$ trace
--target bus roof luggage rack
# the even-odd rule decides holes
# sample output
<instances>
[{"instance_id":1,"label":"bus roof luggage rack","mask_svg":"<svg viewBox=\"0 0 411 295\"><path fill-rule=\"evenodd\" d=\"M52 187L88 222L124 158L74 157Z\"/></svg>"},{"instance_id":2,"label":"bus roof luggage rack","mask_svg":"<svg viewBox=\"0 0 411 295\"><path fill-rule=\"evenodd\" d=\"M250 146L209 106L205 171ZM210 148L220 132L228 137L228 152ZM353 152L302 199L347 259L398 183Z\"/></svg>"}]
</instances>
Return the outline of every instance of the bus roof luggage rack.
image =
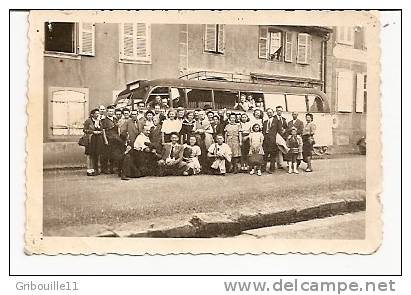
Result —
<instances>
[{"instance_id":1,"label":"bus roof luggage rack","mask_svg":"<svg viewBox=\"0 0 411 295\"><path fill-rule=\"evenodd\" d=\"M194 80L217 81L233 82L244 83L252 83L254 82L251 76L250 75L242 74L228 73L224 72L206 71L199 71L191 73L179 77L179 79Z\"/></svg>"}]
</instances>

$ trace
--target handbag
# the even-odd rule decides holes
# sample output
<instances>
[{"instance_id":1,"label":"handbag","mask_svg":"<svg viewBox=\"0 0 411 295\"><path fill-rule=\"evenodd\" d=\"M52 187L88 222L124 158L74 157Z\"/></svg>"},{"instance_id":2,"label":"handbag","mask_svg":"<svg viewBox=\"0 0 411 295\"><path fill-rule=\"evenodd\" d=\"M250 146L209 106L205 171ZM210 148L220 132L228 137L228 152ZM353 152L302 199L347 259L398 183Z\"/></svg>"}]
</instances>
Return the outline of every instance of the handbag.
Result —
<instances>
[{"instance_id":1,"label":"handbag","mask_svg":"<svg viewBox=\"0 0 411 295\"><path fill-rule=\"evenodd\" d=\"M83 136L79 139L78 144L81 146L88 147L89 143L89 138L87 134L83 134Z\"/></svg>"}]
</instances>

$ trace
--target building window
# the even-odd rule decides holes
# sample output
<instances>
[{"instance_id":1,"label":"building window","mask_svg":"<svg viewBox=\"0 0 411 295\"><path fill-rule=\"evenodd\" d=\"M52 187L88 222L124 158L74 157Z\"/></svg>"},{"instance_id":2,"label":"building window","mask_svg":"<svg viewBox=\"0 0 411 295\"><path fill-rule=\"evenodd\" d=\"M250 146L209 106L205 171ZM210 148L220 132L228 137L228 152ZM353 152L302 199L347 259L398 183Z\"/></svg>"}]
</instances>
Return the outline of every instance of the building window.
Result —
<instances>
[{"instance_id":1,"label":"building window","mask_svg":"<svg viewBox=\"0 0 411 295\"><path fill-rule=\"evenodd\" d=\"M83 124L88 115L88 90L82 88L78 89L56 88L52 87L50 90L51 114L51 134L55 136L61 136L82 135L83 131Z\"/></svg>"},{"instance_id":2,"label":"building window","mask_svg":"<svg viewBox=\"0 0 411 295\"><path fill-rule=\"evenodd\" d=\"M121 23L120 26L120 44L119 53L121 62L142 63L151 63L151 25L144 23Z\"/></svg>"},{"instance_id":3,"label":"building window","mask_svg":"<svg viewBox=\"0 0 411 295\"><path fill-rule=\"evenodd\" d=\"M304 33L300 33L298 34L297 43L298 46L297 51L297 63L302 64L308 64L309 62L310 57L311 53L311 36L308 34Z\"/></svg>"},{"instance_id":4,"label":"building window","mask_svg":"<svg viewBox=\"0 0 411 295\"><path fill-rule=\"evenodd\" d=\"M366 108L367 88L367 75L365 74L359 73L357 74L356 95L356 111L357 113L361 113L366 112Z\"/></svg>"},{"instance_id":5,"label":"building window","mask_svg":"<svg viewBox=\"0 0 411 295\"><path fill-rule=\"evenodd\" d=\"M354 94L353 81L353 73L350 71L338 71L337 74L337 112L352 112L353 106L353 98Z\"/></svg>"},{"instance_id":6,"label":"building window","mask_svg":"<svg viewBox=\"0 0 411 295\"><path fill-rule=\"evenodd\" d=\"M365 31L363 27L357 26L354 29L354 38L353 43L354 49L365 50L366 50L365 37Z\"/></svg>"},{"instance_id":7,"label":"building window","mask_svg":"<svg viewBox=\"0 0 411 295\"><path fill-rule=\"evenodd\" d=\"M349 26L338 26L336 30L336 39L337 43L348 45L351 45L351 47L354 43L354 36L353 38L354 32L354 28Z\"/></svg>"},{"instance_id":8,"label":"building window","mask_svg":"<svg viewBox=\"0 0 411 295\"><path fill-rule=\"evenodd\" d=\"M259 26L259 46L258 44L259 51L259 58L263 59L272 60L282 61L283 57L283 32L269 28L268 26Z\"/></svg>"},{"instance_id":9,"label":"building window","mask_svg":"<svg viewBox=\"0 0 411 295\"><path fill-rule=\"evenodd\" d=\"M224 53L225 41L224 25L220 24L207 24L205 25L204 50L207 52L217 53L221 54Z\"/></svg>"},{"instance_id":10,"label":"building window","mask_svg":"<svg viewBox=\"0 0 411 295\"><path fill-rule=\"evenodd\" d=\"M95 25L92 23L80 22L82 23L64 22L45 22L45 52L50 54L71 55L84 55L95 56Z\"/></svg>"}]
</instances>

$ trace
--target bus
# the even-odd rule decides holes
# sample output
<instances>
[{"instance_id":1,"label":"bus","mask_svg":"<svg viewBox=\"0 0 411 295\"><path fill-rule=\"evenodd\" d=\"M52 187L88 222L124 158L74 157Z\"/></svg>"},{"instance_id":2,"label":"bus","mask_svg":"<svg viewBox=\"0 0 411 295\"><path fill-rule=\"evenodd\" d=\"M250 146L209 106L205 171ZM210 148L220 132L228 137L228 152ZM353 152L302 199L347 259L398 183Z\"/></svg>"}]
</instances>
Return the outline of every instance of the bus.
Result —
<instances>
[{"instance_id":1,"label":"bus","mask_svg":"<svg viewBox=\"0 0 411 295\"><path fill-rule=\"evenodd\" d=\"M161 79L154 80L139 80L127 84L127 88L119 93L115 103L116 107L121 109L126 107L130 109L143 108L151 108L159 99L170 107L183 107L187 109L202 109L206 107L215 110L227 109L233 110L241 95L252 96L254 100L262 102L264 110L271 108L275 110L275 106L283 106L283 115L289 122L292 112L298 112L300 120L305 121L306 112L312 113L317 127L314 150L317 155L323 155L332 143L332 118L330 111L329 101L325 93L315 88L309 88L286 86L248 82L213 81L203 80Z\"/></svg>"}]
</instances>

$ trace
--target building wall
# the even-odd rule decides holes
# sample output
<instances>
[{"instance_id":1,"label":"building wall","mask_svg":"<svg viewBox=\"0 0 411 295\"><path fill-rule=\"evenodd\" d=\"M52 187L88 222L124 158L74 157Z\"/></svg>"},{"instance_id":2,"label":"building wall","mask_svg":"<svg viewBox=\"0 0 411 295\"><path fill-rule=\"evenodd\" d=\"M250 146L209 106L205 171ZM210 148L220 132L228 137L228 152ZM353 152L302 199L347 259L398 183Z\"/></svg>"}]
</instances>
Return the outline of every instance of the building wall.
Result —
<instances>
[{"instance_id":1,"label":"building wall","mask_svg":"<svg viewBox=\"0 0 411 295\"><path fill-rule=\"evenodd\" d=\"M95 56L82 56L78 59L44 56L44 106L45 118L48 118L48 114L50 102L48 91L50 87L88 88L89 97L89 110L101 104L107 105L113 102L113 90L122 90L126 87L126 83L137 79L172 78L178 77L178 49L179 35L178 25L169 25L153 24L151 27L151 64L145 64L127 63L119 62L119 24L109 24L99 23L95 25ZM52 140L49 120L44 120L44 141Z\"/></svg>"},{"instance_id":2,"label":"building wall","mask_svg":"<svg viewBox=\"0 0 411 295\"><path fill-rule=\"evenodd\" d=\"M243 25L240 30L238 25L225 25L225 49L224 54L209 53L204 51L204 25L190 24L188 28L188 72L200 70L204 70L228 72L245 74L256 73L276 75L293 76L302 78L321 79L321 37L312 35L312 41L311 60L309 64L305 65L298 64L294 61L292 62L274 61L258 58L259 26ZM293 33L293 57L296 57L297 32ZM284 30L291 32L291 30Z\"/></svg>"},{"instance_id":3,"label":"building wall","mask_svg":"<svg viewBox=\"0 0 411 295\"><path fill-rule=\"evenodd\" d=\"M334 33L331 40L333 46L331 51L333 55L330 65L332 68L332 76L331 93L330 97L331 101L331 109L334 115L333 142L334 145L341 146L356 145L357 142L361 137L366 135L366 112L357 112L356 107L357 91L357 82L356 78L358 74L367 74L367 55L366 46L360 46L356 44L349 45L339 43L336 37L336 33ZM352 107L350 111L344 112L338 112L338 71L351 71L353 76L352 77L353 89L352 93L346 93L346 94L352 102ZM334 32L337 32L337 28L334 28ZM365 42L365 40L360 41Z\"/></svg>"}]
</instances>

